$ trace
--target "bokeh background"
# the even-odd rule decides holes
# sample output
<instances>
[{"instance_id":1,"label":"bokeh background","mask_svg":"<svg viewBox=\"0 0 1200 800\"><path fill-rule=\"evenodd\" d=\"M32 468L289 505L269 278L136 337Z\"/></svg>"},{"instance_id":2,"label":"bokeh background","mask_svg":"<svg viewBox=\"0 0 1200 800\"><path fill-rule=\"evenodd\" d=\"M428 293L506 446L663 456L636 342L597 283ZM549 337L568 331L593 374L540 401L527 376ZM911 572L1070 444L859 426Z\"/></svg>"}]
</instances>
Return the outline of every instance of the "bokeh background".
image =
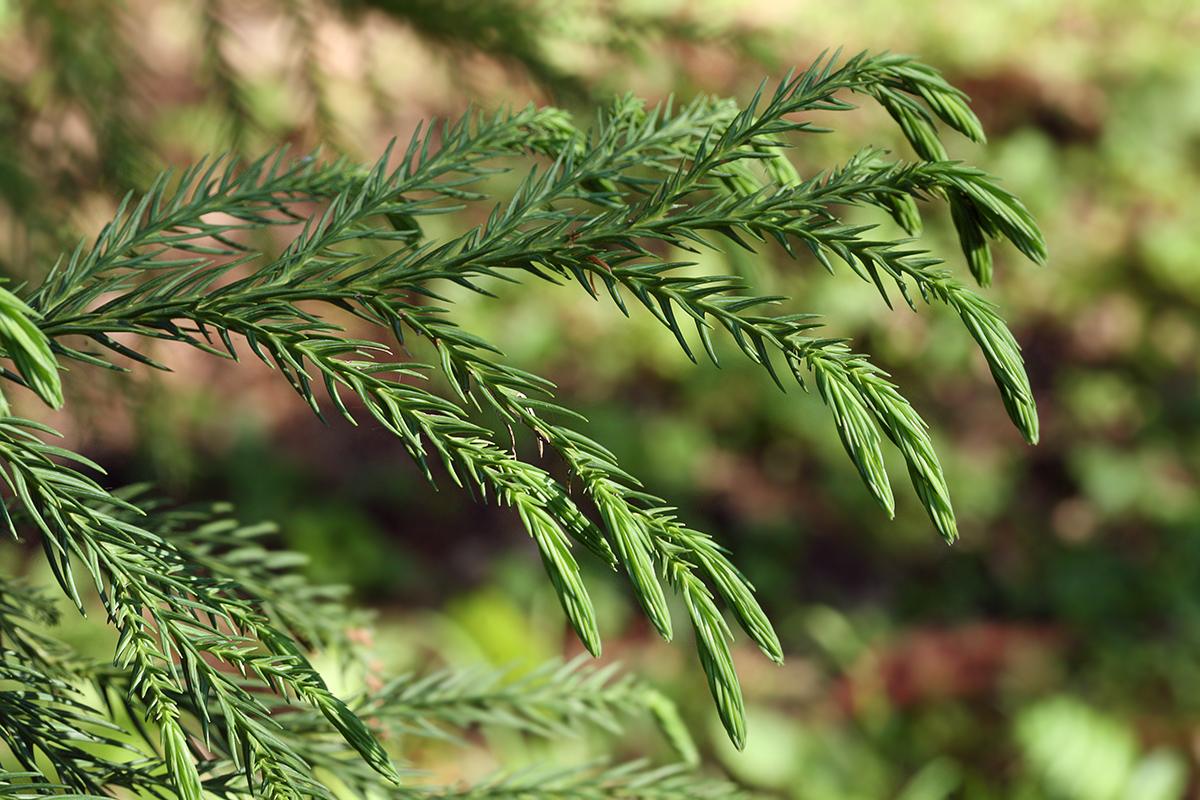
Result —
<instances>
[{"instance_id":1,"label":"bokeh background","mask_svg":"<svg viewBox=\"0 0 1200 800\"><path fill-rule=\"evenodd\" d=\"M1200 6L1189 0L942 0L930 3L777 1L470 0L161 0L0 0L0 267L13 281L35 281L62 253L110 219L123 192L144 188L159 170L227 150L253 156L285 144L372 160L424 120L459 116L471 105L555 103L586 119L603 98L630 90L653 101L708 92L747 99L758 86L835 49L916 53L969 94L991 140L985 147L950 138L949 152L1000 177L1041 222L1052 257L1043 269L1001 250L993 298L1021 341L1042 416L1042 443L1031 449L1008 424L986 368L956 321L932 310L887 312L869 286L768 255L713 256L704 266L748 275L764 293L790 294L886 367L933 429L956 505L963 540L946 548L909 491L889 521L868 498L818 398L780 391L750 366L694 367L656 324L551 286L503 292L498 301L460 295L460 322L503 347L510 361L554 379L562 401L589 417L589 430L692 525L715 534L754 583L783 640L788 664L775 668L749 646L737 654L750 713L747 751L727 746L688 643L661 644L640 620L625 589L597 570L592 579L610 658L651 679L680 704L711 769L780 797L827 800L1032 798L1166 800L1200 796ZM375 647L387 671L483 661L531 663L578 651L515 514L478 505L447 482L433 493L393 441L341 423L324 426L268 370L169 350L170 374L80 375L68 385L74 417L48 419L87 455L110 466L113 484L150 479L180 498L231 498L244 519L278 519L283 544L310 554L314 578L351 585L358 603L378 610ZM803 175L828 168L868 144L908 154L886 114L866 108L820 120L837 132L808 138L791 154ZM498 762L545 754L547 746L493 736L468 753L433 748L424 759L449 774L478 775ZM952 262L960 259L947 216L934 209L923 244ZM668 757L650 726L604 748ZM587 742L550 744L550 754L587 752Z\"/></svg>"}]
</instances>

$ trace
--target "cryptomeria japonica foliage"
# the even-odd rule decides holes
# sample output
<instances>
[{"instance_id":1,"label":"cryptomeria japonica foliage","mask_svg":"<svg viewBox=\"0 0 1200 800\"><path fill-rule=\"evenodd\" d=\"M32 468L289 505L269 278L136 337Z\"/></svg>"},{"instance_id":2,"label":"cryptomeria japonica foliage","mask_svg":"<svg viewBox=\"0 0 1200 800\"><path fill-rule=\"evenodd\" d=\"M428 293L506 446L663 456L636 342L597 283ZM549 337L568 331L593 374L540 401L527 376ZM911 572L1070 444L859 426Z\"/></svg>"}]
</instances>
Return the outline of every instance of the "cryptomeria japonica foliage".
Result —
<instances>
[{"instance_id":1,"label":"cryptomeria japonica foliage","mask_svg":"<svg viewBox=\"0 0 1200 800\"><path fill-rule=\"evenodd\" d=\"M663 253L775 246L844 278L869 281L886 303L949 305L984 354L1011 420L1029 442L1037 441L1037 417L1018 347L994 307L911 239L893 240L844 219L848 207L878 206L914 237L920 234L923 202L947 203L974 283L991 282L990 239L1006 239L1035 262L1046 256L1041 235L1022 204L979 170L945 158L937 123L979 142L984 135L963 97L933 70L905 56L826 58L745 104L709 97L651 108L631 96L615 100L587 130L553 107L478 113L422 130L371 165L278 152L251 163L217 158L180 174L164 173L143 196L129 197L100 236L65 254L44 279L0 296L0 343L12 364L3 376L58 409L63 403L59 372L118 369L125 359L162 367L138 342L169 339L229 360L262 359L317 413L371 421L401 440L428 475L469 487L480 500L513 508L536 545L564 613L588 651L599 655L602 641L579 559L596 559L627 579L651 624L667 640L674 632L667 595L680 596L721 721L738 747L746 736L742 696L730 652L731 618L774 662L783 650L748 581L711 537L689 527L624 469L547 379L504 363L502 342L484 341L444 294L451 283L487 294L498 279L519 288L539 280L575 288L627 315L651 314L695 361L718 362L718 336L780 383L816 389L869 493L889 515L895 506L884 451L895 447L937 534L953 541L957 530L947 486L925 424L887 376L843 340L821 337L819 319L786 297L760 296L738 276L702 274ZM5 795L100 794L119 789L196 800L203 796L332 797L332 784L357 795L697 797L734 791L683 772L628 766L509 774L473 787L409 787L380 742L383 733L439 737L475 724L507 725L538 734L589 724L614 725L618 712L649 708L685 752L690 744L661 696L635 681L570 663L507 684L491 671L404 678L356 697L336 697L308 660L313 649L345 641L348 613L333 596L291 574L294 558L261 547L264 526L242 527L223 509L177 509L139 489L105 489L98 466L53 444L50 427L10 416L5 402L0 437L8 495L5 518L13 536L38 538L63 596L82 612L92 591L119 637L111 662L89 664L46 635L42 626L60 613L49 588L0 581L0 733L6 746L0 789ZM876 101L894 118L918 156L909 162L869 149L817 175L800 176L786 154L816 132L805 112L850 110L854 94ZM488 414L529 433L570 479L560 481L483 422ZM467 219L482 206L487 220L451 238L430 235L430 215ZM528 165L512 196L493 197L488 179L515 159ZM378 337L356 340L332 320L349 312L380 331ZM281 253L261 246L263 228L287 238ZM418 364L405 342L435 357Z\"/></svg>"}]
</instances>

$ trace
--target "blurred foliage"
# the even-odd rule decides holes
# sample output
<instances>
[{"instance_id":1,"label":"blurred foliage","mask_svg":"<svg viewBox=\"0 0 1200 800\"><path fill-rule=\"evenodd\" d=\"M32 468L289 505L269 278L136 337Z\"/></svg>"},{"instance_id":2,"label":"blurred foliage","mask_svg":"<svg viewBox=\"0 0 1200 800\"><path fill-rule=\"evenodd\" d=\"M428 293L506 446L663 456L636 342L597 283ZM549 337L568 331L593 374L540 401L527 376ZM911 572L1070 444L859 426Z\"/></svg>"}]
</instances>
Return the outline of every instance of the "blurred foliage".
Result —
<instances>
[{"instance_id":1,"label":"blurred foliage","mask_svg":"<svg viewBox=\"0 0 1200 800\"><path fill-rule=\"evenodd\" d=\"M743 755L723 746L718 725L704 749L745 783L794 798L1186 797L1200 785L1200 415L1200 13L1191 2L895 2L595 3L576 1L487 19L511 3L461 4L468 39L447 41L441 3L344 3L338 15L304 3L135 3L118 24L104 3L6 3L0 16L8 45L1 50L0 255L14 274L101 221L122 189L143 184L158 167L231 146L254 152L281 140L374 153L421 118L478 98L488 104L551 92L570 103L632 85L641 93L749 92L746 58L771 66L807 63L825 47L917 53L967 91L990 139L986 148L951 143L950 155L977 163L1027 203L1049 240L1049 269L1033 270L998 252L994 293L1023 346L1043 424L1039 447L1023 446L997 407L986 367L944 315L880 312L870 290L738 252L710 266L750 276L763 290L804 297L894 375L933 426L964 537L951 549L935 543L915 497L900 495L892 524L870 503L831 426L810 424L820 400L794 392L784 396L750 366L726 358L721 373L692 369L672 344L588 301L547 310L538 289L501 308L462 295L481 336L506 341L510 358L548 373L570 396L587 399L591 432L701 527L718 531L778 622L788 659L784 674L746 681L751 748ZM415 490L395 451L343 431L319 431L263 410L260 384L248 379L238 414L215 413L205 372L170 388L201 400L150 407L178 437L174 450L129 424L124 406L105 416L106 437L83 424L72 435L127 457L131 476L162 472L195 494L228 493L256 515L279 517L318 554L365 547L376 555L358 576L362 595L408 608L440 602L449 590L430 565L447 566L479 586L440 617L396 608L396 661L495 653L490 636L554 605L519 576L528 564L496 542L513 521L472 509L467 498ZM686 669L654 646L630 614L621 657L655 675L698 721L707 713ZM906 151L884 114L863 112L849 135L816 140L797 157L802 176L867 144ZM924 233L948 260L958 258L948 214ZM97 17L55 39L52 14ZM532 624L528 652L546 653L545 629ZM304 59L282 59L280 41L304 43ZM201 59L201 41L218 41L222 59ZM472 531L444 536L452 519L470 519ZM1116 765L1104 787L1092 763ZM326 556L315 564L340 580L336 561ZM364 534L343 546L348 527Z\"/></svg>"}]
</instances>

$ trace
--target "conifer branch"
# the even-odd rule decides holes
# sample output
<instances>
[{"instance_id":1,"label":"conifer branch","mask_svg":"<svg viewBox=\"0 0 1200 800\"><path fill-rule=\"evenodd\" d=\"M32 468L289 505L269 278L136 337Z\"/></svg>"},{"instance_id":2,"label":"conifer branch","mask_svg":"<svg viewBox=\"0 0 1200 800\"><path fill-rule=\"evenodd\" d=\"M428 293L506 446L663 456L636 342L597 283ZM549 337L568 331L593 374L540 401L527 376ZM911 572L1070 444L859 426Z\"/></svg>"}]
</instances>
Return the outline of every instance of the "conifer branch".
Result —
<instances>
[{"instance_id":1,"label":"conifer branch","mask_svg":"<svg viewBox=\"0 0 1200 800\"><path fill-rule=\"evenodd\" d=\"M557 770L544 768L527 770L511 774L499 774L467 789L438 792L436 796L456 800L583 800L626 799L665 800L678 797L729 800L747 797L746 793L730 783L702 779L675 768L650 768L639 761L608 768Z\"/></svg>"},{"instance_id":2,"label":"conifer branch","mask_svg":"<svg viewBox=\"0 0 1200 800\"><path fill-rule=\"evenodd\" d=\"M666 250L777 245L794 257L807 252L832 272L836 260L876 287L886 303L892 286L915 312L915 294L953 309L986 357L1010 417L1030 442L1038 438L1035 406L1016 342L993 307L909 240L893 241L839 217L842 205L876 205L916 237L924 201L948 203L974 281L986 287L993 274L988 239L1006 239L1035 262L1045 259L1045 243L1024 206L983 172L945 160L935 121L980 142L984 134L960 95L935 72L905 56L826 58L769 92L764 85L747 106L709 98L649 110L631 96L616 101L587 133L554 108L478 113L419 133L371 166L277 153L247 164L221 159L158 178L138 201L129 196L92 246L82 243L34 289L0 297L0 346L14 364L1 377L32 390L52 407L62 403L58 361L120 370L123 358L165 370L149 340L176 341L233 361L249 353L278 371L319 417L331 406L351 423L364 413L401 441L431 480L435 458L454 482L515 511L535 543L566 616L589 651L600 653L599 627L572 543L627 574L646 616L665 639L674 634L664 584L682 597L721 720L736 746L745 739L745 709L730 650L731 632L720 603L773 661L783 650L749 583L708 535L691 529L585 432L586 421L555 398L552 382L506 364L501 348L464 328L442 286L457 285L489 296L530 278L577 285L595 299L604 293L627 315L638 304L670 331L689 358L697 346L717 365L719 330L783 389L785 376L817 391L869 492L890 516L896 503L882 453L885 438L902 454L917 496L943 538L958 534L946 482L924 422L883 372L840 340L817 337L818 317L801 309L769 314L789 298L761 296L733 275L693 275ZM312 770L329 766L359 796L418 790L388 788L401 778L362 715L378 719L383 731L446 736L453 727L498 723L538 735L590 724L609 726L628 708L663 708L652 692L573 665L501 688L499 673L448 673L396 683L351 705L331 693L303 650L344 639L335 595L286 580L290 559L274 560L254 542L268 530L242 527L219 512L164 512L138 492L109 492L86 474L100 468L47 442L51 428L0 416L0 475L14 498L3 511L11 533L34 529L63 592L83 610L82 578L94 587L120 639L111 673L82 669L27 627L34 615L49 613L32 594L0 587L29 613L0 613L12 643L0 667L45 672L38 694L0 698L17 704L2 739L31 742L19 758L29 793L42 793L38 755L66 763L55 780L90 794L115 786L197 800L204 795L331 798ZM893 116L920 159L910 164L868 149L836 168L804 180L786 158L786 148L817 129L798 114L850 110L846 92L872 97ZM608 770L501 777L447 797L725 797L721 787L629 766ZM150 751L137 770L93 757L53 736L73 725L102 740L104 727L50 681L82 677L130 714ZM477 420L483 409L532 434L584 489L579 497ZM478 212L483 203L487 219L457 237L428 240L423 217ZM530 160L535 164L510 198L495 203L485 179ZM329 315L349 312L379 335L354 340ZM399 358L382 341L390 336L400 348L415 337L432 363ZM270 229L289 241L279 252L263 250L255 233ZM432 374L444 377L452 393L442 397L420 382Z\"/></svg>"}]
</instances>

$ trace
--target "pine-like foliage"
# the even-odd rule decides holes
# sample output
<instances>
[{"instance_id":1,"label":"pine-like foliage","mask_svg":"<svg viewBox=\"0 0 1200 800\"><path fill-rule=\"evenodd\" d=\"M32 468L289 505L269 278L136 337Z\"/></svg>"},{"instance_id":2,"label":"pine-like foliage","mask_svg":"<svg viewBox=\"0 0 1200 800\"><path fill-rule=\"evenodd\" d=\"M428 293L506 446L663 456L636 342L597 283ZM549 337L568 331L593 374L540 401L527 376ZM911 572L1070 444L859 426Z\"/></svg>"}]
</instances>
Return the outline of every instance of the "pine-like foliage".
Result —
<instances>
[{"instance_id":1,"label":"pine-like foliage","mask_svg":"<svg viewBox=\"0 0 1200 800\"><path fill-rule=\"evenodd\" d=\"M40 285L0 294L0 345L13 365L3 376L57 408L63 403L58 370L117 369L124 358L159 367L138 341L172 340L230 360L253 356L273 366L316 413L376 420L433 476L443 474L489 501L514 508L537 547L566 616L589 652L602 649L595 614L578 562L581 552L626 575L647 617L665 639L674 633L667 593L681 597L720 717L736 745L745 739L743 698L731 659L729 614L771 660L783 660L781 645L747 581L710 537L687 526L584 432L582 418L557 403L550 381L506 365L498 345L473 335L441 288L452 283L485 293L496 281L569 284L628 313L653 314L687 352L717 361L716 337L725 336L776 381L815 386L869 492L889 515L894 501L884 459L885 440L898 450L935 529L949 541L957 534L946 483L924 423L883 372L839 340L819 337L816 319L727 275L701 275L660 255L672 249L779 246L797 258L874 283L882 297L949 305L984 353L1014 424L1031 443L1038 437L1034 404L1016 343L992 306L910 241L875 239L872 228L842 221L846 206L880 206L916 236L924 200L948 202L975 281L991 280L987 239L1007 239L1036 262L1045 256L1040 234L1022 205L979 170L945 159L934 120L980 142L984 136L963 97L932 70L905 56L822 60L746 105L708 98L651 109L630 96L612 103L586 133L555 108L476 113L418 134L371 166L277 153L249 164L220 159L159 178L141 198L130 197L99 237L64 256ZM650 709L685 753L690 744L661 696L635 682L570 664L511 682L488 672L404 678L356 698L334 696L306 654L344 639L346 615L333 597L290 574L295 559L262 547L263 527L243 528L224 509L182 510L150 501L144 491L104 489L97 466L48 442L52 429L7 415L0 420L8 526L14 536L37 537L63 594L82 611L93 590L119 637L111 664L88 664L42 633L59 612L47 589L0 582L0 733L6 746L0 788L7 796L98 794L121 790L194 800L204 796L331 797L333 783L356 795L499 797L707 797L733 791L675 771L629 766L500 775L477 786L411 789L379 742L382 734L447 737L468 726L495 723L542 735L584 725L615 726L622 711ZM904 163L872 149L816 176L800 177L785 153L814 131L804 112L850 110L849 92L875 99L894 117L920 158ZM557 454L573 491L484 424L486 413L532 434L542 452ZM430 215L463 214L483 204L487 221L452 239L427 236ZM515 158L532 165L512 198L497 204L486 191L488 178ZM323 308L379 328L379 341L350 339ZM281 254L258 248L263 228L288 239ZM428 364L414 361L405 342L435 355ZM444 396L427 389L436 373L450 389Z\"/></svg>"}]
</instances>

